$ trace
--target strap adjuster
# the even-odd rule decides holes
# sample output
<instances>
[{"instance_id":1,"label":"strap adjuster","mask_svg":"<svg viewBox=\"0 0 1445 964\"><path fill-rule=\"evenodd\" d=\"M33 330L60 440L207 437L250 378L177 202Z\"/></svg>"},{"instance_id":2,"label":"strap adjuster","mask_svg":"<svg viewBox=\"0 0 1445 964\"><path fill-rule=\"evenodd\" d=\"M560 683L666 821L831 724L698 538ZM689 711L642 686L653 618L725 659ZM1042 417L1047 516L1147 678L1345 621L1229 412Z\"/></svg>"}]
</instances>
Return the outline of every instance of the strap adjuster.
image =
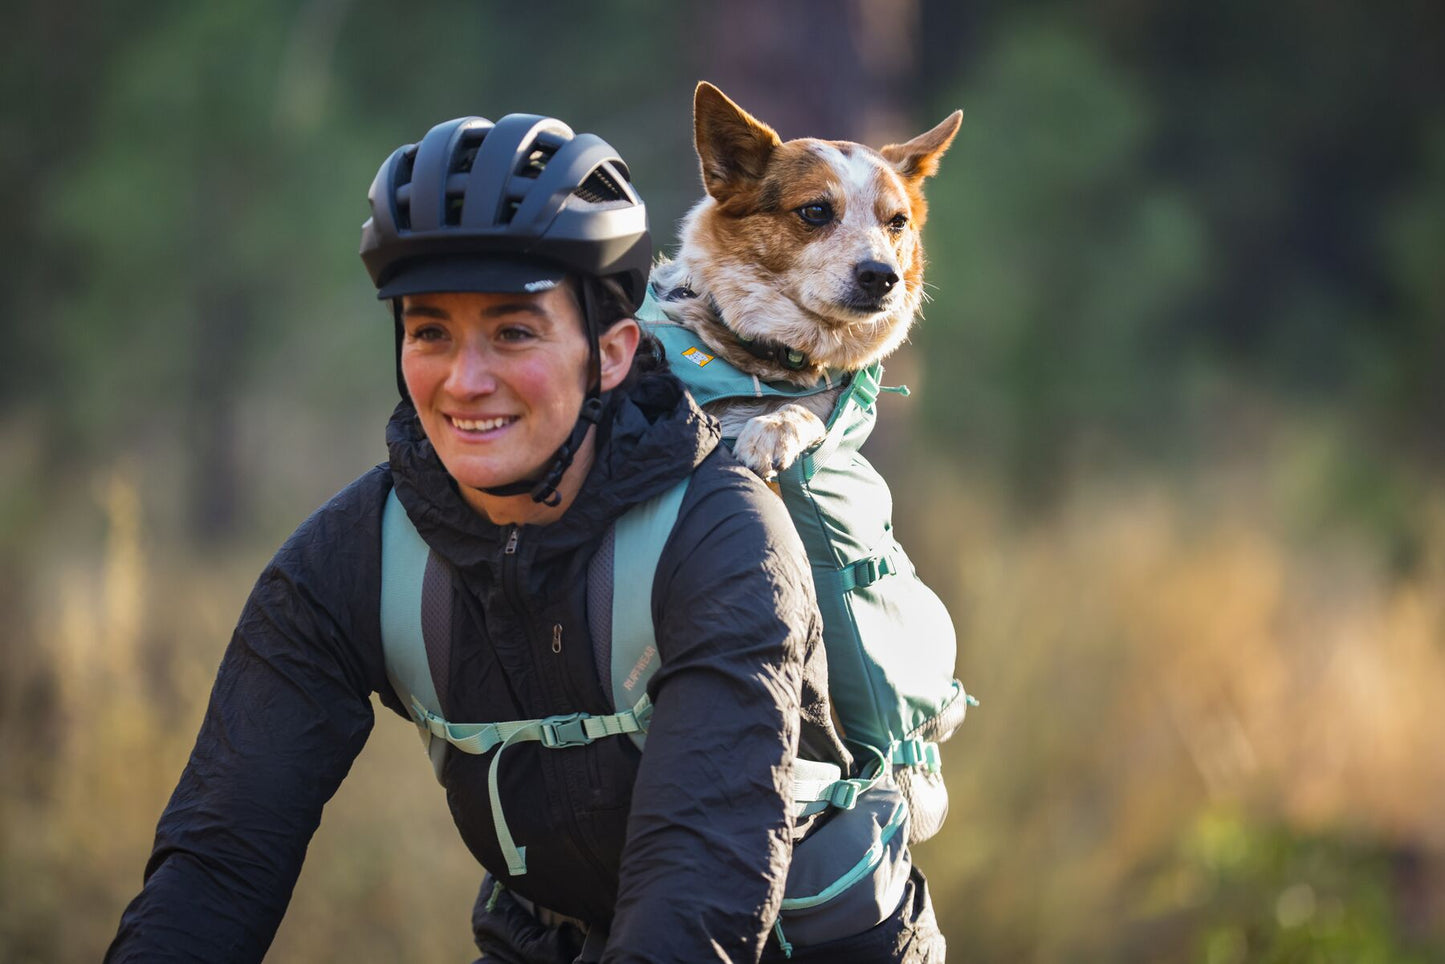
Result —
<instances>
[{"instance_id":1,"label":"strap adjuster","mask_svg":"<svg viewBox=\"0 0 1445 964\"><path fill-rule=\"evenodd\" d=\"M563 748L584 746L594 742L594 738L587 734L583 720L588 719L588 714L578 712L570 714L548 717L539 721L539 740L546 748Z\"/></svg>"},{"instance_id":2,"label":"strap adjuster","mask_svg":"<svg viewBox=\"0 0 1445 964\"><path fill-rule=\"evenodd\" d=\"M840 585L843 593L866 587L884 577L897 573L900 569L892 557L891 549L859 560L843 568L839 573Z\"/></svg>"},{"instance_id":3,"label":"strap adjuster","mask_svg":"<svg viewBox=\"0 0 1445 964\"><path fill-rule=\"evenodd\" d=\"M941 756L936 742L913 739L906 739L896 743L890 757L890 762L896 765L919 767L931 773L938 773L941 768Z\"/></svg>"},{"instance_id":4,"label":"strap adjuster","mask_svg":"<svg viewBox=\"0 0 1445 964\"><path fill-rule=\"evenodd\" d=\"M844 780L837 783L827 791L826 798L831 805L842 810L851 810L855 805L860 791L857 783L850 780Z\"/></svg>"}]
</instances>

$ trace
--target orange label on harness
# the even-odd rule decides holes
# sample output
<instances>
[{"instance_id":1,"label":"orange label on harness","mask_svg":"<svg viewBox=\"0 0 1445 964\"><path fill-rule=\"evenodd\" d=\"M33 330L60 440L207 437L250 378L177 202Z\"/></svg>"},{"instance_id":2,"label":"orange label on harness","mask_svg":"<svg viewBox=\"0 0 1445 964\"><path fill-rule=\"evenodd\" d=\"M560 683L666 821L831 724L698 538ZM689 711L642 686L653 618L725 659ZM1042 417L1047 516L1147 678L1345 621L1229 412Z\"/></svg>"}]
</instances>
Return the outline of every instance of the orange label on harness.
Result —
<instances>
[{"instance_id":1,"label":"orange label on harness","mask_svg":"<svg viewBox=\"0 0 1445 964\"><path fill-rule=\"evenodd\" d=\"M699 367L704 366L713 360L714 356L708 354L694 346L687 349L681 353L683 357L694 363Z\"/></svg>"}]
</instances>

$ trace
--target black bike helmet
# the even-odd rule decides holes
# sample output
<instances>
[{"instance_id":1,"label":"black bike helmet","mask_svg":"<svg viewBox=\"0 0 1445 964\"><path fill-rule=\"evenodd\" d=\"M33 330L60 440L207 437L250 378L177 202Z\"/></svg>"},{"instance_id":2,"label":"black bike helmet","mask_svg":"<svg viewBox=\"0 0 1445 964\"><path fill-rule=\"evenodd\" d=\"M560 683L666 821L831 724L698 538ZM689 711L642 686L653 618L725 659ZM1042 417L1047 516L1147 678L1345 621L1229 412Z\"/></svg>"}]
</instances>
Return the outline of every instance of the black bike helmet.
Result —
<instances>
[{"instance_id":1,"label":"black bike helmet","mask_svg":"<svg viewBox=\"0 0 1445 964\"><path fill-rule=\"evenodd\" d=\"M576 134L562 121L537 115L509 114L495 124L481 117L463 117L434 126L419 143L399 147L382 165L368 193L372 216L363 224L360 255L382 299L392 299L396 329L399 391L407 396L400 369L402 295L457 291L536 293L557 286L569 272L582 278L582 309L589 345L589 388L573 431L539 478L484 490L501 496L529 492L535 501L556 505L556 488L586 433L601 415L596 298L590 279L613 278L626 298L626 309L635 311L644 298L652 254L644 204L631 186L628 168L612 147L594 134Z\"/></svg>"},{"instance_id":2,"label":"black bike helmet","mask_svg":"<svg viewBox=\"0 0 1445 964\"><path fill-rule=\"evenodd\" d=\"M381 167L368 193L373 216L363 225L360 255L382 299L430 291L523 291L544 289L523 265L552 269L554 284L563 272L618 281L634 309L643 301L652 254L644 204L631 186L629 169L612 147L594 134L576 134L560 120L535 115L510 114L495 124L481 117L458 118L433 127L419 143L398 148Z\"/></svg>"}]
</instances>

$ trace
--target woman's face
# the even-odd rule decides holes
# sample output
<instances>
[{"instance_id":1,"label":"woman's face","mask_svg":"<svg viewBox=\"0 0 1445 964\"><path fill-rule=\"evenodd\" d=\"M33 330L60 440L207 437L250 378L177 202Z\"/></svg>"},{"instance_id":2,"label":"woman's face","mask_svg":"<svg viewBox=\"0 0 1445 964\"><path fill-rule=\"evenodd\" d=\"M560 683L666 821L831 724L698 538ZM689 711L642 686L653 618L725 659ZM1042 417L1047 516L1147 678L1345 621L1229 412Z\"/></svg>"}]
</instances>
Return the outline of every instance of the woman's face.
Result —
<instances>
[{"instance_id":1,"label":"woman's face","mask_svg":"<svg viewBox=\"0 0 1445 964\"><path fill-rule=\"evenodd\" d=\"M467 500L485 512L486 494L473 491L536 477L574 427L586 390L588 349L579 308L565 286L536 294L484 293L446 293L405 296L401 315L405 332L401 357L403 376L425 432L447 471L460 485ZM616 386L628 372L636 342L636 323L624 321L602 336L600 348L603 391ZM622 359L616 340L622 327L631 326L630 346Z\"/></svg>"}]
</instances>

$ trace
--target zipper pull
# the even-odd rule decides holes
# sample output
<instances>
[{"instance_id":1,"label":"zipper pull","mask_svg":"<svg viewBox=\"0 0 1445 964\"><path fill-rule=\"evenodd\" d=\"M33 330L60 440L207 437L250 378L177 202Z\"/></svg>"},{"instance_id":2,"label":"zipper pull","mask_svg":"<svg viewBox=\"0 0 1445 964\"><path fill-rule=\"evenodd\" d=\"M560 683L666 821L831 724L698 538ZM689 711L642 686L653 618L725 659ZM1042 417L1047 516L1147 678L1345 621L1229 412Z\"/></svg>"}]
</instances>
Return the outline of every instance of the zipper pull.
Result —
<instances>
[{"instance_id":1,"label":"zipper pull","mask_svg":"<svg viewBox=\"0 0 1445 964\"><path fill-rule=\"evenodd\" d=\"M512 555L516 553L519 537L519 530L514 527L510 533L504 548L504 554L508 555Z\"/></svg>"},{"instance_id":2,"label":"zipper pull","mask_svg":"<svg viewBox=\"0 0 1445 964\"><path fill-rule=\"evenodd\" d=\"M556 623L553 627L551 649L554 654L560 654L562 647L562 627L560 623Z\"/></svg>"}]
</instances>

